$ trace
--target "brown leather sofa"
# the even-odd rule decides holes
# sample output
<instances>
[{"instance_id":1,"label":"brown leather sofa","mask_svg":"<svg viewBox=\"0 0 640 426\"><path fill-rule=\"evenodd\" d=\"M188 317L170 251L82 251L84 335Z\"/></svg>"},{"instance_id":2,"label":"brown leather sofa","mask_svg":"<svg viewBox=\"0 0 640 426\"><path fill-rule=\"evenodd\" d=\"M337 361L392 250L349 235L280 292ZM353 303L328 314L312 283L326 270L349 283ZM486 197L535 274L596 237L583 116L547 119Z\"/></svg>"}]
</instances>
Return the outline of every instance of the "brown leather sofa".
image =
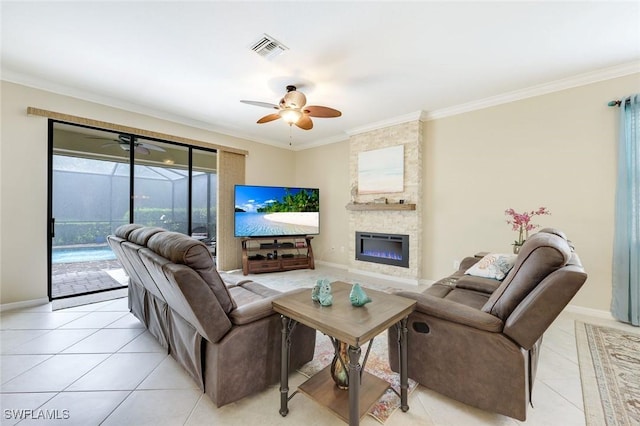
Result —
<instances>
[{"instance_id":1,"label":"brown leather sofa","mask_svg":"<svg viewBox=\"0 0 640 426\"><path fill-rule=\"evenodd\" d=\"M228 404L277 383L280 377L281 329L280 317L272 309L272 300L283 294L250 280L227 277L226 283L217 271L211 255L204 244L183 234L167 231L163 229L130 224L119 227L107 240L130 278L129 289L129 306L131 311L185 369L217 406ZM290 358L292 371L313 358L316 332L312 329L301 325L295 329L296 336L292 341Z\"/></svg>"},{"instance_id":2,"label":"brown leather sofa","mask_svg":"<svg viewBox=\"0 0 640 426\"><path fill-rule=\"evenodd\" d=\"M480 256L465 259L456 273L437 282L422 293L402 292L397 294L417 300L416 310L408 317L408 376L430 389L462 402L485 410L502 414L524 421L531 397L540 347L544 332L582 286L587 276L573 248L562 232L554 229L543 229L526 240L519 253L512 268L503 281L466 275L464 271L480 260ZM390 364L394 371L398 371L398 351L389 351ZM397 330L392 327L389 331L389 348L397 342Z\"/></svg>"}]
</instances>

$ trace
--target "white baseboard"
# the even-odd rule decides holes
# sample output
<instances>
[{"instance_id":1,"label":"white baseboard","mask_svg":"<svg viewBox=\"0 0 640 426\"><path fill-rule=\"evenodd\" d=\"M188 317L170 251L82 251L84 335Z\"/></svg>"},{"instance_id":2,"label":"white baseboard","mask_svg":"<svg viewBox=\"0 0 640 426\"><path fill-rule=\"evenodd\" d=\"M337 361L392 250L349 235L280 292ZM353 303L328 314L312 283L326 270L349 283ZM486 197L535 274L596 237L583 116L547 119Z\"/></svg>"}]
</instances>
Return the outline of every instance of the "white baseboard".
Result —
<instances>
[{"instance_id":1,"label":"white baseboard","mask_svg":"<svg viewBox=\"0 0 640 426\"><path fill-rule=\"evenodd\" d=\"M52 310L55 310L103 301L126 297L128 296L128 289L124 288L75 297L53 300L55 301L50 302L48 298L43 298L17 302L2 304L0 304L0 312L12 311L13 310L28 308L44 305L51 303L52 306Z\"/></svg>"},{"instance_id":2,"label":"white baseboard","mask_svg":"<svg viewBox=\"0 0 640 426\"><path fill-rule=\"evenodd\" d=\"M570 304L564 309L568 312L594 317L610 320L616 320L609 311L598 310L596 309L583 307L575 305Z\"/></svg>"},{"instance_id":3,"label":"white baseboard","mask_svg":"<svg viewBox=\"0 0 640 426\"><path fill-rule=\"evenodd\" d=\"M347 272L360 275L367 276L374 278L383 279L381 280L391 281L409 285L418 286L420 283L418 279L393 276L390 275L365 271L353 268L347 268Z\"/></svg>"},{"instance_id":4,"label":"white baseboard","mask_svg":"<svg viewBox=\"0 0 640 426\"><path fill-rule=\"evenodd\" d=\"M394 276L385 274L377 273L370 272L348 267L348 265L329 262L320 260L316 260L315 263L319 265L330 267L347 271L347 272L356 274L361 275L368 276L389 281L394 281L415 286L424 285L429 286L435 282L435 280L423 279L417 279L401 278Z\"/></svg>"},{"instance_id":5,"label":"white baseboard","mask_svg":"<svg viewBox=\"0 0 640 426\"><path fill-rule=\"evenodd\" d=\"M240 268L241 269L224 270L226 271L220 270L218 270L218 272L230 274L237 273L242 273L242 269Z\"/></svg>"},{"instance_id":6,"label":"white baseboard","mask_svg":"<svg viewBox=\"0 0 640 426\"><path fill-rule=\"evenodd\" d=\"M338 269L346 270L348 269L346 265L330 262L319 260L315 260L315 264L321 265Z\"/></svg>"},{"instance_id":7,"label":"white baseboard","mask_svg":"<svg viewBox=\"0 0 640 426\"><path fill-rule=\"evenodd\" d=\"M409 278L405 278L379 273L371 272L349 267L347 265L328 262L324 261L316 260L315 263L319 265L345 270L349 273L366 276L383 280L390 281L417 286L421 283L418 279Z\"/></svg>"},{"instance_id":8,"label":"white baseboard","mask_svg":"<svg viewBox=\"0 0 640 426\"><path fill-rule=\"evenodd\" d=\"M50 303L48 298L39 298L41 299L36 299L18 302L8 303L4 304L0 304L0 312L9 311L24 308L28 308L42 305Z\"/></svg>"}]
</instances>

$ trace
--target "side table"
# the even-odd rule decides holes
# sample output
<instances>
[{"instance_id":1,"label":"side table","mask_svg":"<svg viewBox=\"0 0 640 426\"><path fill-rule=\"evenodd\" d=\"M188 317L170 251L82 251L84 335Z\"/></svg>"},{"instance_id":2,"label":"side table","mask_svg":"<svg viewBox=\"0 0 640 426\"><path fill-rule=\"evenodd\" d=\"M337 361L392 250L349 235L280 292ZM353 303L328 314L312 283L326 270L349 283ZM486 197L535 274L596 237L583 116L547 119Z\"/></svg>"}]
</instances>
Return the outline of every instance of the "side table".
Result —
<instances>
[{"instance_id":1,"label":"side table","mask_svg":"<svg viewBox=\"0 0 640 426\"><path fill-rule=\"evenodd\" d=\"M280 415L287 416L288 410L289 390L288 386L289 364L289 356L292 334L298 322L322 332L331 338L348 344L349 391L338 390L326 368L298 387L301 391L320 403L325 405L351 425L358 425L360 418L364 413L360 406L361 386L365 388L365 393L372 401L366 404L373 404L389 385L381 379L362 371L363 367L360 363L361 346L391 326L396 325L399 330L400 372L401 390L400 394L402 411L406 412L409 408L407 401L408 395L407 356L407 317L415 308L417 301L369 289L365 290L373 301L362 307L353 307L349 301L350 284L339 282L332 283L333 305L325 307L311 300L311 292L300 292L284 296L273 301L273 309L282 315L282 338L281 383L280 387L281 399Z\"/></svg>"}]
</instances>

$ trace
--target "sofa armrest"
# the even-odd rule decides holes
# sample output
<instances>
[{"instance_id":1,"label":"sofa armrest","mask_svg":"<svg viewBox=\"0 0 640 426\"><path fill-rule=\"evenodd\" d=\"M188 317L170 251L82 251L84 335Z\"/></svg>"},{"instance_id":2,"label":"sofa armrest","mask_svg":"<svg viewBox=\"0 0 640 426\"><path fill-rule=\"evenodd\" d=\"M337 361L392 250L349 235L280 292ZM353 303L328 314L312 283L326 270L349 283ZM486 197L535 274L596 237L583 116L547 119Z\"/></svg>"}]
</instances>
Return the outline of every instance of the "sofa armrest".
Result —
<instances>
[{"instance_id":1,"label":"sofa armrest","mask_svg":"<svg viewBox=\"0 0 640 426\"><path fill-rule=\"evenodd\" d=\"M227 287L230 288L238 286L248 283L253 281L242 276L239 276L235 274L231 274L224 272L217 272Z\"/></svg>"},{"instance_id":2,"label":"sofa armrest","mask_svg":"<svg viewBox=\"0 0 640 426\"><path fill-rule=\"evenodd\" d=\"M272 303L273 297L271 297L249 303L238 307L229 313L229 317L234 325L242 325L250 323L269 316L275 313L272 308Z\"/></svg>"},{"instance_id":3,"label":"sofa armrest","mask_svg":"<svg viewBox=\"0 0 640 426\"><path fill-rule=\"evenodd\" d=\"M472 257L465 257L460 263L459 269L458 269L463 275L465 271L481 260L482 257L479 257L476 256Z\"/></svg>"},{"instance_id":4,"label":"sofa armrest","mask_svg":"<svg viewBox=\"0 0 640 426\"><path fill-rule=\"evenodd\" d=\"M424 294L404 291L394 293L397 295L418 301L415 310L441 319L457 323L463 325L490 332L498 333L502 331L504 325L501 319L492 315L462 304Z\"/></svg>"},{"instance_id":5,"label":"sofa armrest","mask_svg":"<svg viewBox=\"0 0 640 426\"><path fill-rule=\"evenodd\" d=\"M456 282L456 288L471 290L491 295L502 283L502 281L494 279L474 276L470 275L462 275Z\"/></svg>"},{"instance_id":6,"label":"sofa armrest","mask_svg":"<svg viewBox=\"0 0 640 426\"><path fill-rule=\"evenodd\" d=\"M311 294L311 290L306 288L297 289L276 295L267 297L263 299L241 305L229 313L229 317L234 325L243 325L266 317L275 313L275 312L272 308L272 301L282 296L305 291Z\"/></svg>"}]
</instances>

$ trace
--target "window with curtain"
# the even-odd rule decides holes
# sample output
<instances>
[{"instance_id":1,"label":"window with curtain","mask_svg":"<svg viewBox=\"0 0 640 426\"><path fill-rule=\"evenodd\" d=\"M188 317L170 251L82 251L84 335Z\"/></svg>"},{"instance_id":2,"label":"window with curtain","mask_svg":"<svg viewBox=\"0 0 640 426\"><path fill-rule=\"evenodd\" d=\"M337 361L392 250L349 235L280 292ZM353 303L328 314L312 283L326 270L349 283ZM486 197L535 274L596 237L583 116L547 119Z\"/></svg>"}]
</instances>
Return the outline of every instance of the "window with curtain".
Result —
<instances>
[{"instance_id":1,"label":"window with curtain","mask_svg":"<svg viewBox=\"0 0 640 426\"><path fill-rule=\"evenodd\" d=\"M620 101L620 128L618 146L617 181L616 192L614 250L613 248L613 289L611 310L614 317L619 320L640 327L640 94L634 94Z\"/></svg>"}]
</instances>

